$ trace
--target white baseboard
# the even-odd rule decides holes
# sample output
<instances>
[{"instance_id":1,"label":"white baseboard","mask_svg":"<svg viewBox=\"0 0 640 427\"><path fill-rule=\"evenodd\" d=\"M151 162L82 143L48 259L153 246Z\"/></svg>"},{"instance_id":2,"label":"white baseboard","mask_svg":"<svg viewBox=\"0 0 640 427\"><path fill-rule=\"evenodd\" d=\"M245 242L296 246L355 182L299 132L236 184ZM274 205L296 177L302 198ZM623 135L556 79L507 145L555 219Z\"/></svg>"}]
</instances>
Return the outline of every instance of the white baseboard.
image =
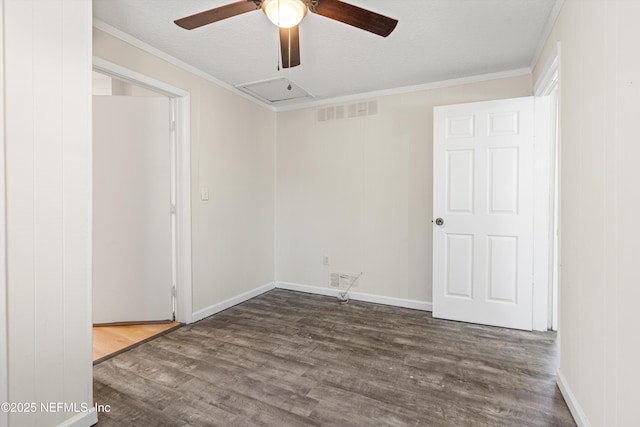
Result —
<instances>
[{"instance_id":1,"label":"white baseboard","mask_svg":"<svg viewBox=\"0 0 640 427\"><path fill-rule=\"evenodd\" d=\"M350 299L355 300L412 309L427 311L432 311L432 303L428 302L390 297L351 291L349 293ZM275 287L281 289L303 292L322 295L336 297L341 290L333 288L304 285L287 282L276 282Z\"/></svg>"},{"instance_id":2,"label":"white baseboard","mask_svg":"<svg viewBox=\"0 0 640 427\"><path fill-rule=\"evenodd\" d=\"M578 427L592 427L580 404L578 402L561 371L558 369L556 380L557 384Z\"/></svg>"},{"instance_id":3,"label":"white baseboard","mask_svg":"<svg viewBox=\"0 0 640 427\"><path fill-rule=\"evenodd\" d=\"M192 314L192 322L198 321L243 302L255 297L270 290L274 289L275 284L272 282L241 294L221 302L197 311Z\"/></svg>"},{"instance_id":4,"label":"white baseboard","mask_svg":"<svg viewBox=\"0 0 640 427\"><path fill-rule=\"evenodd\" d=\"M57 425L57 427L89 427L95 425L98 421L98 416L95 407L91 407L88 411L77 414L71 418Z\"/></svg>"}]
</instances>

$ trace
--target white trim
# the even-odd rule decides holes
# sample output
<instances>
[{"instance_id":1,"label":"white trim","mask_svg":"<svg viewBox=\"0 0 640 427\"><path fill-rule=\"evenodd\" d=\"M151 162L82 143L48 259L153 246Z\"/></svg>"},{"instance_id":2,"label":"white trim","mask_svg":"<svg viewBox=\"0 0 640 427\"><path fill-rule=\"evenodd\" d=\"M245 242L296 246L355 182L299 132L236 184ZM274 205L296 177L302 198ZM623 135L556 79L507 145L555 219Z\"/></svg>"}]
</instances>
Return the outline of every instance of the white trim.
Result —
<instances>
[{"instance_id":1,"label":"white trim","mask_svg":"<svg viewBox=\"0 0 640 427\"><path fill-rule=\"evenodd\" d=\"M577 399L571 390L564 376L560 370L558 370L557 375L556 382L573 417L578 427L592 427L584 411L580 405Z\"/></svg>"},{"instance_id":2,"label":"white trim","mask_svg":"<svg viewBox=\"0 0 640 427\"><path fill-rule=\"evenodd\" d=\"M561 49L561 42L557 41L543 69L534 83L534 97L550 97L550 108L548 113L549 129L548 137L549 143L547 156L550 168L546 171L537 171L537 176L543 176L544 180L548 181L549 197L545 204L548 212L547 259L549 273L547 281L547 297L546 308L548 329L558 330L557 318L558 314L556 307L559 297L554 272L560 264L559 253L556 253L556 241L559 245L559 237L556 233L558 225L556 218L556 203L560 203L556 193L559 189L559 176L555 176L559 166L559 135L557 131L559 124L559 95L558 91L560 79Z\"/></svg>"},{"instance_id":3,"label":"white trim","mask_svg":"<svg viewBox=\"0 0 640 427\"><path fill-rule=\"evenodd\" d=\"M191 165L190 110L190 93L184 90L97 57L93 57L93 69L112 76L132 82L138 85L164 94L174 99L176 108L176 150L177 160L176 164L177 180L177 234L177 265L176 320L187 324L192 322L192 267L191 244L192 231L191 226Z\"/></svg>"},{"instance_id":4,"label":"white trim","mask_svg":"<svg viewBox=\"0 0 640 427\"><path fill-rule=\"evenodd\" d=\"M153 91L158 92L171 97L186 97L191 96L189 92L152 78L145 75L111 62L95 56L93 58L93 69L105 74L132 82L140 86Z\"/></svg>"},{"instance_id":5,"label":"white trim","mask_svg":"<svg viewBox=\"0 0 640 427\"><path fill-rule=\"evenodd\" d=\"M534 134L535 141L533 149L534 162L533 162L535 179L533 185L534 206L533 211L533 284L532 329L538 331L546 331L548 327L548 313L549 307L548 300L550 273L549 254L551 250L549 239L549 229L553 227L553 219L550 215L551 172L552 168L550 163L551 142L550 137L551 106L549 97L534 97L534 104L535 111L534 116L535 123Z\"/></svg>"},{"instance_id":6,"label":"white trim","mask_svg":"<svg viewBox=\"0 0 640 427\"><path fill-rule=\"evenodd\" d=\"M560 13L562 7L564 3L564 0L557 0L552 9L544 29L540 38L535 52L530 65L530 69L534 70L533 69L538 61L546 43L552 31L556 21Z\"/></svg>"},{"instance_id":7,"label":"white trim","mask_svg":"<svg viewBox=\"0 0 640 427\"><path fill-rule=\"evenodd\" d=\"M253 97L231 85L226 83L207 73L144 42L94 17L93 23L93 27L125 42L146 52L164 60L171 64L230 91L265 108L275 111L275 108Z\"/></svg>"},{"instance_id":8,"label":"white trim","mask_svg":"<svg viewBox=\"0 0 640 427\"><path fill-rule=\"evenodd\" d=\"M453 79L433 82L422 84L374 91L344 96L324 99L296 104L292 104L276 108L277 112L289 111L310 108L314 108L331 104L352 102L364 99L395 95L442 88L487 81L521 76L531 74L531 68L520 68L506 71Z\"/></svg>"},{"instance_id":9,"label":"white trim","mask_svg":"<svg viewBox=\"0 0 640 427\"><path fill-rule=\"evenodd\" d=\"M553 90L557 87L559 78L560 64L560 56L561 46L559 41L556 43L548 61L545 65L542 71L534 83L533 90L534 96L545 96L550 95Z\"/></svg>"},{"instance_id":10,"label":"white trim","mask_svg":"<svg viewBox=\"0 0 640 427\"><path fill-rule=\"evenodd\" d=\"M358 292L349 291L349 295L350 299L355 300L380 304L424 311L432 311L432 303L414 300L397 298ZM337 297L339 289L297 284L288 282L276 282L275 287L279 289L289 290L328 296L333 297Z\"/></svg>"},{"instance_id":11,"label":"white trim","mask_svg":"<svg viewBox=\"0 0 640 427\"><path fill-rule=\"evenodd\" d=\"M176 167L177 179L176 190L176 203L177 209L176 224L177 258L176 262L177 268L176 275L177 279L176 290L176 321L188 324L192 322L192 253L191 200L191 147L190 124L190 95L174 98L176 110L176 154L177 158Z\"/></svg>"},{"instance_id":12,"label":"white trim","mask_svg":"<svg viewBox=\"0 0 640 427\"><path fill-rule=\"evenodd\" d=\"M173 65L207 80L259 105L272 111L280 112L319 107L324 105L356 101L368 98L387 96L459 85L519 76L531 74L532 68L523 68L455 79L434 82L423 84L369 92L339 97L289 104L281 106L267 104L237 88L220 80L215 77L164 52L94 17L93 27L164 60ZM248 84L244 83L237 86Z\"/></svg>"},{"instance_id":13,"label":"white trim","mask_svg":"<svg viewBox=\"0 0 640 427\"><path fill-rule=\"evenodd\" d=\"M333 297L337 296L337 290L332 288L327 288L284 282L273 282L261 286L221 302L197 311L193 313L193 322L198 321L258 296L275 288L279 289L296 291ZM425 311L431 311L432 307L432 303L413 300L396 298L356 292L350 292L349 295L352 300L362 301Z\"/></svg>"},{"instance_id":14,"label":"white trim","mask_svg":"<svg viewBox=\"0 0 640 427\"><path fill-rule=\"evenodd\" d=\"M8 402L8 358L7 297L6 239L6 225L5 168L5 116L4 107L5 103L4 80L4 30L0 30L0 273L0 379L0 402ZM4 29L4 0L0 0L0 27ZM4 412L0 411L0 425L8 425L8 414Z\"/></svg>"},{"instance_id":15,"label":"white trim","mask_svg":"<svg viewBox=\"0 0 640 427\"><path fill-rule=\"evenodd\" d=\"M98 421L98 415L95 407L91 407L88 411L77 414L71 418L66 420L58 425L57 427L89 427L95 425Z\"/></svg>"},{"instance_id":16,"label":"white trim","mask_svg":"<svg viewBox=\"0 0 640 427\"><path fill-rule=\"evenodd\" d=\"M271 282L223 301L199 310L193 313L192 321L196 322L210 316L225 310L236 305L251 299L271 290L276 286Z\"/></svg>"},{"instance_id":17,"label":"white trim","mask_svg":"<svg viewBox=\"0 0 640 427\"><path fill-rule=\"evenodd\" d=\"M278 119L277 114L274 114L273 121L274 119L273 146L274 153L273 170L273 228L272 233L273 243L272 247L273 251L272 256L272 261L273 269L272 271L274 282L278 276L278 242L279 244L278 235Z\"/></svg>"}]
</instances>

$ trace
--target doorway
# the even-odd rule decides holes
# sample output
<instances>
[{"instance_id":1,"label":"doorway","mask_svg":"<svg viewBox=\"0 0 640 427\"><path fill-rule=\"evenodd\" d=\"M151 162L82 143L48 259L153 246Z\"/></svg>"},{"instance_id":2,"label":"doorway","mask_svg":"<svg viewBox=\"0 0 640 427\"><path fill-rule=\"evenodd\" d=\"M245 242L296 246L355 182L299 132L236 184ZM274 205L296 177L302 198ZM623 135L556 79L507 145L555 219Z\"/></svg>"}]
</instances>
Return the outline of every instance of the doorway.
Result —
<instances>
[{"instance_id":1,"label":"doorway","mask_svg":"<svg viewBox=\"0 0 640 427\"><path fill-rule=\"evenodd\" d=\"M100 323L145 322L165 321L160 325L115 326L110 330L102 328L94 337L103 338L98 349L94 345L94 360L104 357L104 344L115 345L116 351L172 329L181 324L190 323L192 318L191 289L191 242L190 159L189 108L190 98L187 92L98 58L94 58L94 73L99 92L107 87L111 95L135 96L136 101L124 101L125 105L115 105L116 110L129 108L132 104L141 103L159 111L166 120L162 125L163 137L167 136L165 156L159 163L163 168L146 175L150 177L166 176L165 184L160 193L163 213L160 217L163 224L161 242L155 242L145 251L144 241L140 252L152 252L161 247L160 262L147 262L145 269L152 274L157 270L162 270L162 274L156 275L154 280L163 282L156 292L163 295L161 301L162 310L145 316L142 309L139 317L123 316L108 319L103 316ZM137 205L139 199L158 199L158 194L152 195L138 192L137 196L127 202ZM147 224L139 225L131 229L131 234L149 235ZM94 205L100 204L100 194L94 194ZM128 113L136 120L141 120L137 111ZM112 104L107 111L115 117L121 112L114 112ZM103 286L94 280L94 295L101 292L95 286ZM134 242L127 250L140 247L140 242ZM124 295L117 295L116 299L126 297L127 289L121 287ZM100 269L99 260L94 260L94 271ZM126 156L120 156L121 162L132 161ZM100 224L96 221L93 233ZM110 183L102 185L109 190ZM112 305L125 305L110 301ZM94 176L102 166L97 166ZM101 208L110 208L104 203ZM149 298L157 297L146 293ZM112 145L118 145L116 140ZM95 315L101 314L96 310Z\"/></svg>"},{"instance_id":2,"label":"doorway","mask_svg":"<svg viewBox=\"0 0 640 427\"><path fill-rule=\"evenodd\" d=\"M559 327L560 274L561 265L560 252L561 245L560 220L561 207L560 202L560 153L560 98L559 89L561 72L560 68L561 44L557 42L548 60L534 85L533 92L535 97L548 97L550 101L549 116L549 161L550 167L548 172L549 180L549 194L548 209L549 223L548 234L549 250L548 255L549 269L548 274L549 280L547 306L547 325L549 330L558 331Z\"/></svg>"},{"instance_id":3,"label":"doorway","mask_svg":"<svg viewBox=\"0 0 640 427\"><path fill-rule=\"evenodd\" d=\"M475 106L481 109L496 103L500 109L505 100L438 108L471 108L467 111L453 111L453 116L434 117L434 311L434 317L532 330L558 330L560 287L560 180L559 102L559 44L536 83L531 100L535 108L534 136L536 141L532 154L533 185L527 184L527 188L533 188L533 221L526 226L533 231L533 242L526 247L534 256L527 255L526 264L519 265L521 236L498 228L519 216L520 203L518 187L525 176L518 170L522 152L519 147L511 165L496 171L498 157L508 152L500 144L511 144L507 140L491 142L491 138L521 134L518 123L524 116L511 107L490 117L476 114ZM476 236L477 227L455 230L450 227L466 217L475 225L483 226L488 229ZM459 146L464 138L473 138L478 129L484 132L479 145ZM477 153L483 159L477 160L475 149L486 143L490 151ZM499 316L519 305L523 308L518 314ZM489 209L495 201L509 209ZM440 129L440 158L437 160L438 129ZM436 188L439 175L441 189ZM477 129L476 117L480 123Z\"/></svg>"}]
</instances>

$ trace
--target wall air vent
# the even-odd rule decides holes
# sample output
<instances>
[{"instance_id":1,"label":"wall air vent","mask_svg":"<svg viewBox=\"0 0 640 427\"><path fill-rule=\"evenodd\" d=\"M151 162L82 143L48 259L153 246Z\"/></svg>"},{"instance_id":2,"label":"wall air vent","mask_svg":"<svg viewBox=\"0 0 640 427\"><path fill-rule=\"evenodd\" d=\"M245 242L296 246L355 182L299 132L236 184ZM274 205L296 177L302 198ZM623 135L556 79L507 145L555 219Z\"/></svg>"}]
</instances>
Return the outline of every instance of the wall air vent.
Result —
<instances>
[{"instance_id":1,"label":"wall air vent","mask_svg":"<svg viewBox=\"0 0 640 427\"><path fill-rule=\"evenodd\" d=\"M303 89L285 78L282 77L273 79L236 85L236 88L262 101L274 104L275 103L297 99L313 99L313 96Z\"/></svg>"},{"instance_id":2,"label":"wall air vent","mask_svg":"<svg viewBox=\"0 0 640 427\"><path fill-rule=\"evenodd\" d=\"M351 286L354 288L358 288L359 286L358 280L360 275L355 273L334 272L329 274L329 278L330 286L341 289L345 289Z\"/></svg>"},{"instance_id":3,"label":"wall air vent","mask_svg":"<svg viewBox=\"0 0 640 427\"><path fill-rule=\"evenodd\" d=\"M317 110L317 120L321 122L344 119L345 118L352 118L376 115L378 114L378 103L377 99L372 101L354 103L350 104L324 107Z\"/></svg>"}]
</instances>

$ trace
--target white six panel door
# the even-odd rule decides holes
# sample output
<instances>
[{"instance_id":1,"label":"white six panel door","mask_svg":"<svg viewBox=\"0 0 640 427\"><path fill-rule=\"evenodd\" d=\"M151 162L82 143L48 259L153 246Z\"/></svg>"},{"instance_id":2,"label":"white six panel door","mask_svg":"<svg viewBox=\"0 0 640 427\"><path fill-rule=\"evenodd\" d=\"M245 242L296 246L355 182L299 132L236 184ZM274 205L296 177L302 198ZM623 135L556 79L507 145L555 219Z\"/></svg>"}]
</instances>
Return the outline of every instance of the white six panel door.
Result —
<instances>
[{"instance_id":1,"label":"white six panel door","mask_svg":"<svg viewBox=\"0 0 640 427\"><path fill-rule=\"evenodd\" d=\"M532 330L533 218L533 179L534 97L436 107L434 111L434 219L442 218L441 226L434 221L433 254L433 317L528 330Z\"/></svg>"}]
</instances>

